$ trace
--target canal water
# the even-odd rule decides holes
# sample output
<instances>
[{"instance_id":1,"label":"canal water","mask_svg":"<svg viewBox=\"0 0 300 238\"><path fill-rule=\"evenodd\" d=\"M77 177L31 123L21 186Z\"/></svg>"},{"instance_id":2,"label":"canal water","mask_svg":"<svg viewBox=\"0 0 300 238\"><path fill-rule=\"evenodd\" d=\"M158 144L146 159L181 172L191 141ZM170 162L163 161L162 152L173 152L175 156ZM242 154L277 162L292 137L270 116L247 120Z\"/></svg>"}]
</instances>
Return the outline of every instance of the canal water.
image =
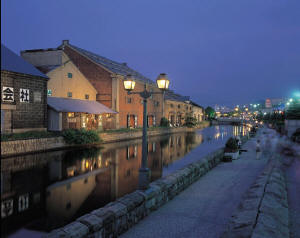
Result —
<instances>
[{"instance_id":1,"label":"canal water","mask_svg":"<svg viewBox=\"0 0 300 238\"><path fill-rule=\"evenodd\" d=\"M138 173L141 163L142 148L140 139L106 144L101 147L84 149L53 151L55 152L38 153L1 159L1 233L5 236L21 228L47 232L53 229L64 225L92 210L99 208L120 197L137 189L138 181ZM246 134L246 128L237 126L214 126L193 132L181 133L149 138L148 145L148 166L151 171L151 182L175 171L199 159L205 155L223 146L229 137Z\"/></svg>"}]
</instances>

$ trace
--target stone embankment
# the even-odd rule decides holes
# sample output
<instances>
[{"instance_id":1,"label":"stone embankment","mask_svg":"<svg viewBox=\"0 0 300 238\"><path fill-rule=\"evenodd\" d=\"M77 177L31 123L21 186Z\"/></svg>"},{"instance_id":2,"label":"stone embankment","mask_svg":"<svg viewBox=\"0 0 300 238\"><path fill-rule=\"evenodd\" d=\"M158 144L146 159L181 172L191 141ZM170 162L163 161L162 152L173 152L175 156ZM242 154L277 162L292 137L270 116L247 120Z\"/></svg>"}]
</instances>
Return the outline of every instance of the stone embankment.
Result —
<instances>
[{"instance_id":1,"label":"stone embankment","mask_svg":"<svg viewBox=\"0 0 300 238\"><path fill-rule=\"evenodd\" d=\"M139 190L120 198L114 202L109 203L104 207L93 211L79 218L75 221L61 228L54 230L45 236L46 238L69 237L116 237L123 233L150 213L169 201L186 188L217 165L223 159L223 148L222 148L206 156L197 162L191 164L166 177L157 180L151 183L150 184L148 189L144 191Z\"/></svg>"},{"instance_id":2,"label":"stone embankment","mask_svg":"<svg viewBox=\"0 0 300 238\"><path fill-rule=\"evenodd\" d=\"M229 222L228 229L223 233L222 238L280 238L289 238L289 218L288 209L287 190L284 172L281 165L280 159L278 157L274 157L269 160L268 164L260 176L256 180L254 184L248 190L244 199L239 206L237 212L232 217L231 221Z\"/></svg>"},{"instance_id":3,"label":"stone embankment","mask_svg":"<svg viewBox=\"0 0 300 238\"><path fill-rule=\"evenodd\" d=\"M74 147L78 147L78 145L72 145L68 144L64 141L63 137L54 137L50 138L30 139L23 140L7 141L1 142L1 156L11 156L29 153L36 152L42 152L67 148ZM130 132L126 131L127 132L123 132L101 133L99 134L102 141L101 143L107 143L133 139L142 138L142 131L134 131ZM188 128L184 127L174 128L161 128L153 130L148 130L148 136L157 136L170 134L175 133L179 133L193 131L197 129L201 129L209 126L209 122L201 124L201 128Z\"/></svg>"}]
</instances>

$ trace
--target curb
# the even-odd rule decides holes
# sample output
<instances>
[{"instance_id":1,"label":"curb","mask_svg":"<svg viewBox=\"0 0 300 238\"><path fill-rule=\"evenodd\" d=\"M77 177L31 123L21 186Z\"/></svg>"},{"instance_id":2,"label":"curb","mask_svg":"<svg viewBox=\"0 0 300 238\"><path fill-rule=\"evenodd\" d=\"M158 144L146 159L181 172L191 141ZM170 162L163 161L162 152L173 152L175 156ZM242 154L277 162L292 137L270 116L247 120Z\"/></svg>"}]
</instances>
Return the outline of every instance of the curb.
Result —
<instances>
[{"instance_id":1,"label":"curb","mask_svg":"<svg viewBox=\"0 0 300 238\"><path fill-rule=\"evenodd\" d=\"M275 158L269 159L268 163L261 175L259 175L253 185L248 190L244 199L240 204L237 211L229 222L227 230L222 234L221 238L251 238L249 237L258 238L283 238L281 237L289 238L289 224L287 192L287 188L283 169L279 157L275 155Z\"/></svg>"}]
</instances>

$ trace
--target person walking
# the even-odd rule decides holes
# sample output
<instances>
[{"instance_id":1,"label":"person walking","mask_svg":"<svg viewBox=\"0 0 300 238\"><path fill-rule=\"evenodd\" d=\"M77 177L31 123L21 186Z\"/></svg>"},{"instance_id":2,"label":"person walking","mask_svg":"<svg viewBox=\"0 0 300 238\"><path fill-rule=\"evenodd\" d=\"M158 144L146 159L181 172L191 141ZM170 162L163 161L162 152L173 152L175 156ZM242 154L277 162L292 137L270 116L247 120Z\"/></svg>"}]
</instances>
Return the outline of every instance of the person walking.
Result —
<instances>
[{"instance_id":1,"label":"person walking","mask_svg":"<svg viewBox=\"0 0 300 238\"><path fill-rule=\"evenodd\" d=\"M256 142L256 159L260 159L261 153L260 142L259 138Z\"/></svg>"}]
</instances>

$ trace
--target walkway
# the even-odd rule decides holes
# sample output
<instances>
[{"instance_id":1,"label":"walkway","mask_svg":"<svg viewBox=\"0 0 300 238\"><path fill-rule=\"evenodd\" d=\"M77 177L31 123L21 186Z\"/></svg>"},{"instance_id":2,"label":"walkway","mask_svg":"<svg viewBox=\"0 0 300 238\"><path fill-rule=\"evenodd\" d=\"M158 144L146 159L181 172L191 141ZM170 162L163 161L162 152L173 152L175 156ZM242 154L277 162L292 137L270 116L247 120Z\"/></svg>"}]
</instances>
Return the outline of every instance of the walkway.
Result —
<instances>
[{"instance_id":1,"label":"walkway","mask_svg":"<svg viewBox=\"0 0 300 238\"><path fill-rule=\"evenodd\" d=\"M249 152L243 152L239 160L234 161L231 163L222 163L202 177L172 200L156 211L151 213L149 216L121 236L122 238L163 237L203 237L208 238L219 237L223 232L229 219L236 209L241 200L243 195L249 187L254 181L257 176L263 169L267 161L267 159L255 160L255 139L251 139L242 147Z\"/></svg>"}]
</instances>

